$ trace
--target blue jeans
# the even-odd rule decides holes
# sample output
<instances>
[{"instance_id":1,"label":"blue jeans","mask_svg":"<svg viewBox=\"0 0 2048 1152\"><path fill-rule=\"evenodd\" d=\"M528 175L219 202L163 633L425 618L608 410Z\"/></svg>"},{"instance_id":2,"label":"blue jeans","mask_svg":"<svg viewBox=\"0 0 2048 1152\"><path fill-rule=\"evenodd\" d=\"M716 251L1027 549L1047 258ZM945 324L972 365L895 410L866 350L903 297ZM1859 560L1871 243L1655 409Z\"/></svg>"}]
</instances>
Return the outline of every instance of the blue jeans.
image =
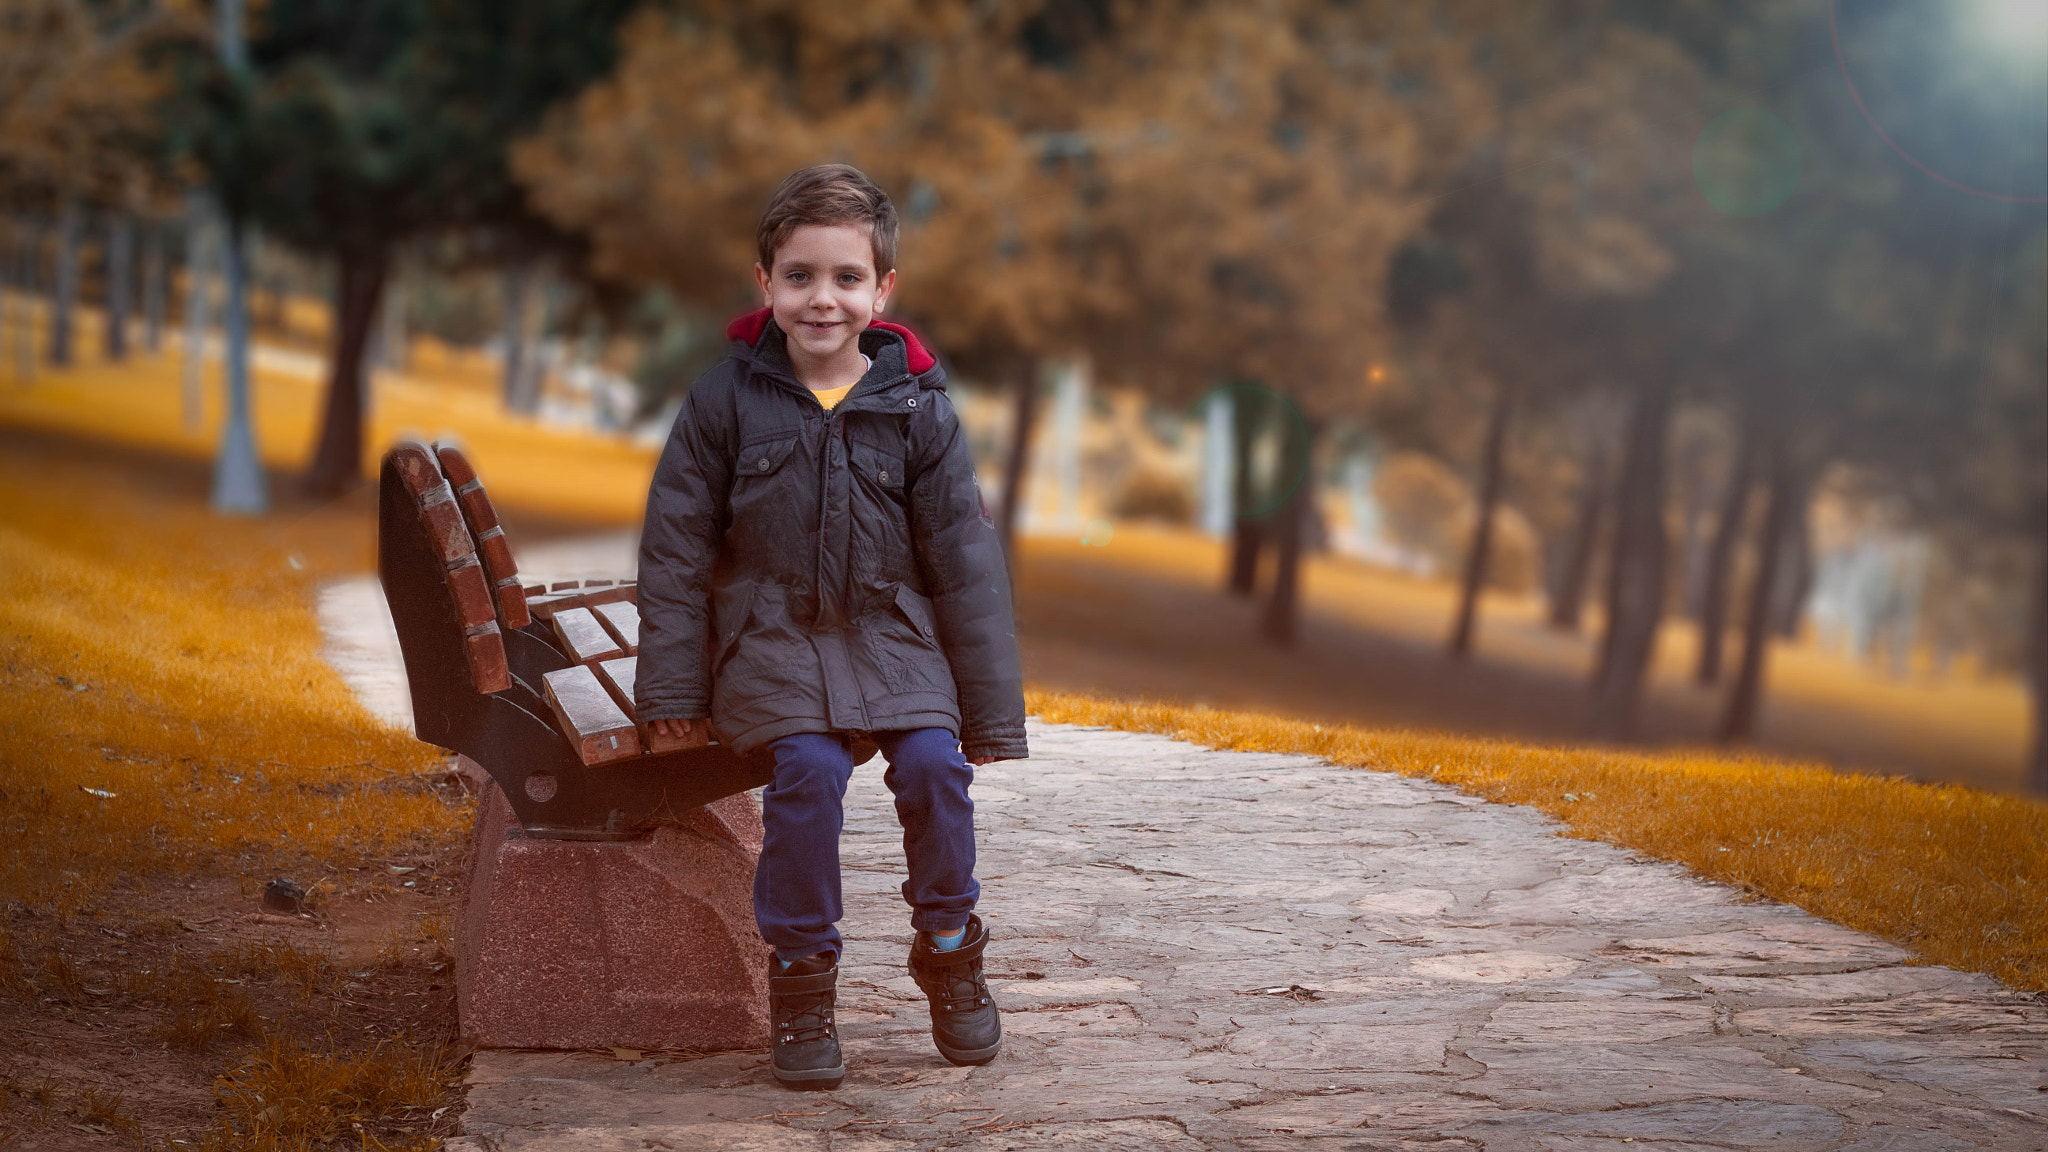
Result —
<instances>
[{"instance_id":1,"label":"blue jeans","mask_svg":"<svg viewBox=\"0 0 2048 1152\"><path fill-rule=\"evenodd\" d=\"M842 914L839 838L843 823L843 798L853 767L846 736L838 733L798 733L772 742L774 778L763 794L764 840L754 882L754 905L759 931L779 959L790 962L823 953L839 954L842 939L836 925ZM947 935L965 926L980 892L973 874L975 851L972 802L968 794L973 775L954 734L945 727L872 732L872 736L889 765L883 780L894 795L910 875L900 890L912 909L911 926L916 930Z\"/></svg>"}]
</instances>

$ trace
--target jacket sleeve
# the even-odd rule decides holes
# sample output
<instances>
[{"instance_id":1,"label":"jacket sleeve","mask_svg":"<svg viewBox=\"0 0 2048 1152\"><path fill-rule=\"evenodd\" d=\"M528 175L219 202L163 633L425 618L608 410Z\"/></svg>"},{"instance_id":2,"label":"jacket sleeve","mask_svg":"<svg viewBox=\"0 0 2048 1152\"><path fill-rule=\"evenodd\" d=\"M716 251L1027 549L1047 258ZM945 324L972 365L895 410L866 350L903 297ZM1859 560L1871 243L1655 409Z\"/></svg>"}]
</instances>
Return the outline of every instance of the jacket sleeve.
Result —
<instances>
[{"instance_id":1,"label":"jacket sleeve","mask_svg":"<svg viewBox=\"0 0 2048 1152\"><path fill-rule=\"evenodd\" d=\"M946 654L959 696L962 753L969 758L1019 759L1028 757L1021 669L1005 558L992 521L986 516L968 444L952 406L941 390L923 391L927 412L912 424L912 454L917 463L910 479L911 534L916 557L935 611L938 638Z\"/></svg>"},{"instance_id":2,"label":"jacket sleeve","mask_svg":"<svg viewBox=\"0 0 2048 1152\"><path fill-rule=\"evenodd\" d=\"M690 388L659 459L649 493L639 554L640 643L634 696L639 717L646 720L708 717L711 685L707 665L709 584L729 514L727 504L732 468L728 413L723 400L730 390L709 385L716 377L709 373Z\"/></svg>"}]
</instances>

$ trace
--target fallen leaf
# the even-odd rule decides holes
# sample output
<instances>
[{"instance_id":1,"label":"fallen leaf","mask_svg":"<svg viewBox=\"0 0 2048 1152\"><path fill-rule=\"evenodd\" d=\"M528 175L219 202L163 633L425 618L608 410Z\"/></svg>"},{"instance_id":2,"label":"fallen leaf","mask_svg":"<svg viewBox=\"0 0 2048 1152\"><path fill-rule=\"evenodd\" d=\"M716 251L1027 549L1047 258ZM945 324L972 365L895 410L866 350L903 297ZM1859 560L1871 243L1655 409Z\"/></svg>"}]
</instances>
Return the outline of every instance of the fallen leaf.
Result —
<instances>
[{"instance_id":1,"label":"fallen leaf","mask_svg":"<svg viewBox=\"0 0 2048 1152\"><path fill-rule=\"evenodd\" d=\"M85 792L92 795L103 798L115 798L118 793L94 788L81 784L80 789Z\"/></svg>"},{"instance_id":2,"label":"fallen leaf","mask_svg":"<svg viewBox=\"0 0 2048 1152\"><path fill-rule=\"evenodd\" d=\"M613 1046L610 1050L612 1056L616 1059L631 1062L638 1061L644 1058L641 1050Z\"/></svg>"}]
</instances>

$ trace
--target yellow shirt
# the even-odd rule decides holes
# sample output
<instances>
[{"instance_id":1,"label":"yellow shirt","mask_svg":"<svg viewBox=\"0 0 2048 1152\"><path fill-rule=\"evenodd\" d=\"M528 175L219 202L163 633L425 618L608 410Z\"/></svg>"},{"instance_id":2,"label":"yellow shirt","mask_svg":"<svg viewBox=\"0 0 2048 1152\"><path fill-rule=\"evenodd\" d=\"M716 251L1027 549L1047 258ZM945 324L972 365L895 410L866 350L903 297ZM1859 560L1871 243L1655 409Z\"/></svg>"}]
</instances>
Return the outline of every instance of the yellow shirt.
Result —
<instances>
[{"instance_id":1,"label":"yellow shirt","mask_svg":"<svg viewBox=\"0 0 2048 1152\"><path fill-rule=\"evenodd\" d=\"M855 385L851 384L841 387L829 389L812 389L821 406L829 411L841 400L846 396ZM867 367L872 367L872 360L863 353L862 357Z\"/></svg>"}]
</instances>

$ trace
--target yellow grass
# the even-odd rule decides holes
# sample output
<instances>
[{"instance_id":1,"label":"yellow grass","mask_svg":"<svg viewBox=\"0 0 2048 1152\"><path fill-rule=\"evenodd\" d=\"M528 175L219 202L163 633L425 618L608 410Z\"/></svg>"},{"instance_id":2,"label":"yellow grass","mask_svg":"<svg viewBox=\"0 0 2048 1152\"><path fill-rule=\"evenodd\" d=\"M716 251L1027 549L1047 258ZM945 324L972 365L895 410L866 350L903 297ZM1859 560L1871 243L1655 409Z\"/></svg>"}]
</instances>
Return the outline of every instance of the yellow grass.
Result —
<instances>
[{"instance_id":1,"label":"yellow grass","mask_svg":"<svg viewBox=\"0 0 2048 1152\"><path fill-rule=\"evenodd\" d=\"M0 894L67 913L86 905L110 881L230 857L347 859L458 834L464 814L420 790L393 787L440 764L437 752L374 720L320 657L321 638L311 606L313 583L324 574L361 571L371 560L362 510L329 508L278 523L225 520L207 514L197 492L164 491L162 478L115 474L54 446L0 455L0 572L0 749Z\"/></svg>"},{"instance_id":2,"label":"yellow grass","mask_svg":"<svg viewBox=\"0 0 2048 1152\"><path fill-rule=\"evenodd\" d=\"M638 523L656 454L621 437L558 429L504 411L492 382L495 366L482 355L420 340L407 374L376 376L365 435L364 476L371 477L385 447L401 438L451 438L468 446L499 503L601 523ZM158 356L136 355L120 365L99 360L98 314L81 310L80 365L59 373L45 369L26 387L12 377L11 343L0 363L0 423L55 430L201 458L211 458L224 415L219 360L207 360L201 421L189 429L181 418L181 357L171 341ZM317 358L298 351L277 357L258 350L252 400L258 449L277 486L294 483L311 458L325 387L324 368Z\"/></svg>"},{"instance_id":3,"label":"yellow grass","mask_svg":"<svg viewBox=\"0 0 2048 1152\"><path fill-rule=\"evenodd\" d=\"M1027 691L1027 711L1045 720L1163 734L1212 748L1309 754L1340 764L1434 779L1495 802L1528 804L1564 822L1572 836L1607 841L1684 864L1700 874L1906 945L1931 962L1990 974L2021 990L2048 989L2048 807L2031 800L1762 758L1537 748L1501 742L1307 723L1273 716Z\"/></svg>"},{"instance_id":4,"label":"yellow grass","mask_svg":"<svg viewBox=\"0 0 2048 1152\"><path fill-rule=\"evenodd\" d=\"M217 1083L216 1094L222 1113L204 1144L208 1152L255 1149L289 1152L330 1147L336 1139L359 1134L362 1147L427 1151L440 1145L438 1138L423 1136L388 1145L359 1130L367 1123L390 1117L421 1118L449 1100L459 1079L459 1053L451 1046L423 1044L407 1036L388 1039L365 1051L346 1051L274 1034L247 1052Z\"/></svg>"}]
</instances>

